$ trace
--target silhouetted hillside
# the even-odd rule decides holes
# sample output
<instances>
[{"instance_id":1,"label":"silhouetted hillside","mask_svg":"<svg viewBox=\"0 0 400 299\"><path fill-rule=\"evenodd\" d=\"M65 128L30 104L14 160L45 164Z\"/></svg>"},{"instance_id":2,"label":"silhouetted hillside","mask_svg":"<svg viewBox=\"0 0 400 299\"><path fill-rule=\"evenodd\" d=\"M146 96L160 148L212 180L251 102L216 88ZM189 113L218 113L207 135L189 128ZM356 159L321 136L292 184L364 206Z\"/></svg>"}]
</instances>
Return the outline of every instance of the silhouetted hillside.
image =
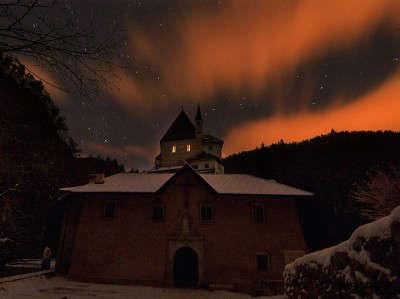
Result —
<instances>
[{"instance_id":1,"label":"silhouetted hillside","mask_svg":"<svg viewBox=\"0 0 400 299\"><path fill-rule=\"evenodd\" d=\"M354 184L365 176L368 170L377 167L385 167L392 166L400 168L400 132L336 132L332 131L331 133L298 143L280 143L233 155L224 159L225 171L228 173L243 172L266 178L273 178L281 182L309 190L316 194L314 199L304 202L300 205L303 224L306 231L308 243L312 249L323 248L348 238L352 230L360 223L358 211L349 198L349 192Z\"/></svg>"},{"instance_id":2,"label":"silhouetted hillside","mask_svg":"<svg viewBox=\"0 0 400 299\"><path fill-rule=\"evenodd\" d=\"M62 221L60 213L48 216L56 202L61 187L88 182L88 173L101 172L111 174L123 171L123 166L113 159L91 158L82 159L74 157L77 149L73 140L69 137L66 124L58 109L44 89L43 84L25 72L25 67L12 58L0 57L0 188L0 237L10 237L17 242L17 255L25 255L38 254L45 239L43 228L47 220L53 223Z\"/></svg>"},{"instance_id":3,"label":"silhouetted hillside","mask_svg":"<svg viewBox=\"0 0 400 299\"><path fill-rule=\"evenodd\" d=\"M88 178L89 174L99 173L103 173L107 176L113 175L117 173L124 172L124 166L118 163L116 159L98 157L94 157L90 156L91 157L85 157L75 158L74 163L74 169L75 171L73 180L71 185L79 185L88 183Z\"/></svg>"}]
</instances>

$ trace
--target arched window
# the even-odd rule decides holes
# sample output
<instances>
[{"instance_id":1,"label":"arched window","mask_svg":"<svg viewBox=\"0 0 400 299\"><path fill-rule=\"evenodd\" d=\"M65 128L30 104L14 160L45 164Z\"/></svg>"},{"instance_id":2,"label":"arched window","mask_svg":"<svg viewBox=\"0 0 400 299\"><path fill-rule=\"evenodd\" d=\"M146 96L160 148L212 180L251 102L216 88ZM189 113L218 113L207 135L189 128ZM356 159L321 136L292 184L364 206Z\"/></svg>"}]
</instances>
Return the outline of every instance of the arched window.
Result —
<instances>
[{"instance_id":1,"label":"arched window","mask_svg":"<svg viewBox=\"0 0 400 299\"><path fill-rule=\"evenodd\" d=\"M173 145L171 151L172 153L176 153L176 145Z\"/></svg>"}]
</instances>

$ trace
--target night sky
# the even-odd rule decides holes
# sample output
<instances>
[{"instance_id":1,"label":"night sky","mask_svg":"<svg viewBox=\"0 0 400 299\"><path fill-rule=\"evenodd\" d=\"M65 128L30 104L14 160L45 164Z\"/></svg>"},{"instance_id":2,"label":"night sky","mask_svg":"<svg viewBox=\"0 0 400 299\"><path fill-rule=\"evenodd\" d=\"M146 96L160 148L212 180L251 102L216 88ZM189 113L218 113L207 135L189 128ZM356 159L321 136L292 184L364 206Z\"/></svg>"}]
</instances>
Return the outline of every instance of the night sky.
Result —
<instances>
[{"instance_id":1,"label":"night sky","mask_svg":"<svg viewBox=\"0 0 400 299\"><path fill-rule=\"evenodd\" d=\"M72 0L81 19L95 14L99 32L113 22L119 22L125 31L121 35L121 54L128 67L113 69L112 86L94 100L65 94L49 87L50 92L65 116L71 135L85 154L115 157L128 168L149 168L158 150L159 140L182 107L193 119L196 106L200 104L203 112L207 131L225 140L225 155L278 141L298 141L334 130L400 130L400 4L399 0L354 0L322 1L318 0L252 1L233 0L217 1L140 1ZM49 74L54 83L57 75Z\"/></svg>"}]
</instances>

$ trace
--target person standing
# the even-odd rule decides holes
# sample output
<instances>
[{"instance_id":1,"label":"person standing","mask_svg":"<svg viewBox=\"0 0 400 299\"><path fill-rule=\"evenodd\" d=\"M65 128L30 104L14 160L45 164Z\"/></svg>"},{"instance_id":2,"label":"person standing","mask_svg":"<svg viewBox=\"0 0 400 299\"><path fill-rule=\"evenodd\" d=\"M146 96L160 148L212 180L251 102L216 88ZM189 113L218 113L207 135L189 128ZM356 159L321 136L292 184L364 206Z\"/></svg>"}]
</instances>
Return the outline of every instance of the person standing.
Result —
<instances>
[{"instance_id":1,"label":"person standing","mask_svg":"<svg viewBox=\"0 0 400 299\"><path fill-rule=\"evenodd\" d=\"M46 270L50 269L51 260L51 256L52 254L51 250L47 245L43 251L41 266L41 270Z\"/></svg>"}]
</instances>

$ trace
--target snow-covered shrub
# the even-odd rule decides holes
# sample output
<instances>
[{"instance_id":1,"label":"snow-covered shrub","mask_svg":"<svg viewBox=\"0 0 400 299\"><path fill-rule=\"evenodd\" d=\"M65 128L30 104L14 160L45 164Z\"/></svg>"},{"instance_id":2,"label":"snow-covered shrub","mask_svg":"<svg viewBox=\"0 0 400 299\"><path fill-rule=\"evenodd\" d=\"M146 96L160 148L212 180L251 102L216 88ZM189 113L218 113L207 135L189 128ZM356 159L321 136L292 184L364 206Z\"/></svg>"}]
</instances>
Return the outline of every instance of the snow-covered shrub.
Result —
<instances>
[{"instance_id":1,"label":"snow-covered shrub","mask_svg":"<svg viewBox=\"0 0 400 299\"><path fill-rule=\"evenodd\" d=\"M354 231L349 240L332 247L306 255L287 265L284 272L285 292L289 298L338 298L400 298L400 205L387 216L360 227Z\"/></svg>"}]
</instances>

